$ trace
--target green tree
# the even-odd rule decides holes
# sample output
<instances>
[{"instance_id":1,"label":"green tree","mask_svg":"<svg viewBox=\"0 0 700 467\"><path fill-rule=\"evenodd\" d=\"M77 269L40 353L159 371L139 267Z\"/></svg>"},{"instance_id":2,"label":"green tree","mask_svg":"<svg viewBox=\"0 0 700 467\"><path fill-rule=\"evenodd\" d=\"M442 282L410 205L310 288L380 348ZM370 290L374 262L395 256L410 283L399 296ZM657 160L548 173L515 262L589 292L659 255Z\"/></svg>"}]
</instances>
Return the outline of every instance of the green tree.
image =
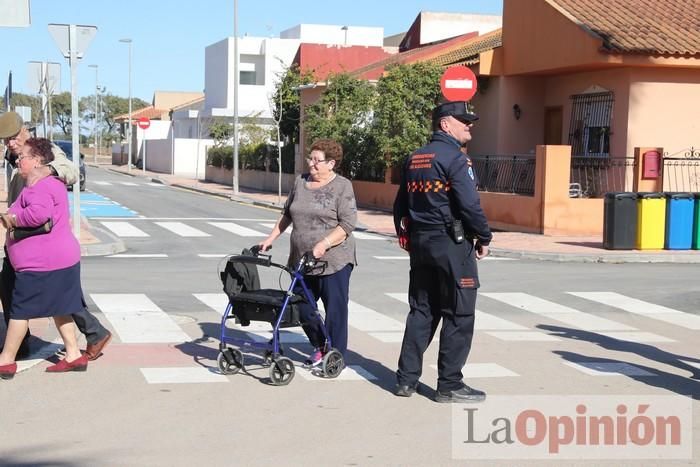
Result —
<instances>
[{"instance_id":1,"label":"green tree","mask_svg":"<svg viewBox=\"0 0 700 467\"><path fill-rule=\"evenodd\" d=\"M245 169L260 170L269 170L270 166L270 162L268 152L268 143L271 139L271 128L256 124L255 121L259 119L261 111L246 118L242 119L239 134L240 141L239 152L241 167Z\"/></svg>"},{"instance_id":2,"label":"green tree","mask_svg":"<svg viewBox=\"0 0 700 467\"><path fill-rule=\"evenodd\" d=\"M233 135L233 128L232 124L222 117L214 117L208 127L209 135L210 138L214 139L214 147L223 147L229 143Z\"/></svg>"},{"instance_id":3,"label":"green tree","mask_svg":"<svg viewBox=\"0 0 700 467\"><path fill-rule=\"evenodd\" d=\"M66 136L71 135L72 124L71 94L68 92L62 92L64 93L57 94L51 98L51 106L53 119L53 123L58 126L61 132Z\"/></svg>"},{"instance_id":4,"label":"green tree","mask_svg":"<svg viewBox=\"0 0 700 467\"><path fill-rule=\"evenodd\" d=\"M300 100L298 86L313 83L313 72L309 70L301 71L295 64L278 76L278 80L273 98L273 109L274 119L280 121L280 131L284 140L293 143L298 143L299 139L300 115ZM280 105L282 111L280 116Z\"/></svg>"},{"instance_id":5,"label":"green tree","mask_svg":"<svg viewBox=\"0 0 700 467\"><path fill-rule=\"evenodd\" d=\"M340 73L328 77L326 90L318 101L306 109L305 129L309 141L319 138L330 138L336 140L342 145L344 152L344 158L340 168L340 172L351 177L355 177L363 166L363 162L369 159L377 159L372 154L373 147L371 143L370 126L372 118L372 111L376 98L375 87L366 81L356 79L345 73Z\"/></svg>"},{"instance_id":6,"label":"green tree","mask_svg":"<svg viewBox=\"0 0 700 467\"><path fill-rule=\"evenodd\" d=\"M121 97L110 94L106 94L102 96L102 106L105 129L105 133L111 135L118 135L119 125L114 119L118 116L128 114L128 105L129 101L128 98ZM148 103L138 98L132 98L132 112L147 107Z\"/></svg>"},{"instance_id":7,"label":"green tree","mask_svg":"<svg viewBox=\"0 0 700 467\"><path fill-rule=\"evenodd\" d=\"M440 66L428 63L416 63L396 65L387 69L387 73L377 83L378 98L376 103L371 133L379 154L384 157L387 167L398 165L414 150L426 143L431 132L431 112L441 96L439 84L442 71Z\"/></svg>"}]
</instances>

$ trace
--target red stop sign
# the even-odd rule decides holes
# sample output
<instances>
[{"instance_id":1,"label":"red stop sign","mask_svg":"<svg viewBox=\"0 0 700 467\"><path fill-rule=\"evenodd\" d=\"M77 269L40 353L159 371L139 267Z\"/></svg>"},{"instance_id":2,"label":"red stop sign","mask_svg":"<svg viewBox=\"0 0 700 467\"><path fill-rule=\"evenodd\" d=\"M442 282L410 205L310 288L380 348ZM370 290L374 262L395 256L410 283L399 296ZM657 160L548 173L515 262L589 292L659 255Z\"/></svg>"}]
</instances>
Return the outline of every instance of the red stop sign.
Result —
<instances>
[{"instance_id":1,"label":"red stop sign","mask_svg":"<svg viewBox=\"0 0 700 467\"><path fill-rule=\"evenodd\" d=\"M446 69L441 78L440 85L443 96L449 101L469 101L475 95L477 88L477 82L475 74L469 68L462 66L454 66Z\"/></svg>"},{"instance_id":2,"label":"red stop sign","mask_svg":"<svg viewBox=\"0 0 700 467\"><path fill-rule=\"evenodd\" d=\"M145 130L146 129L150 127L150 119L149 119L145 117L142 117L138 119L137 123L138 127Z\"/></svg>"}]
</instances>

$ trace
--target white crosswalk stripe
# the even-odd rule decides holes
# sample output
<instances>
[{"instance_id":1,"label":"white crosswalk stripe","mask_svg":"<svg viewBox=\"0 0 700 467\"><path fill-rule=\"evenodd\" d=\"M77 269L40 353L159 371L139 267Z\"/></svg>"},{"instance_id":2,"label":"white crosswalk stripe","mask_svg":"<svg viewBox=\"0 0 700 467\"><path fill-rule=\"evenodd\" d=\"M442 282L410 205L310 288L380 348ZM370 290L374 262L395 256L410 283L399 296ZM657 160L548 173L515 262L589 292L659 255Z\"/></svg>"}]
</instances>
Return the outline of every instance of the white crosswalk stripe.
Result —
<instances>
[{"instance_id":1,"label":"white crosswalk stripe","mask_svg":"<svg viewBox=\"0 0 700 467\"><path fill-rule=\"evenodd\" d=\"M112 184L111 182L103 181L93 181L92 183L102 186L111 186Z\"/></svg>"},{"instance_id":2,"label":"white crosswalk stripe","mask_svg":"<svg viewBox=\"0 0 700 467\"><path fill-rule=\"evenodd\" d=\"M519 346L538 341L540 346L528 347L529 351L550 353L553 349L564 350L570 336L534 329L538 322L533 317L541 317L561 322L574 329L571 333L586 332L608 338L637 343L674 342L672 339L626 324L604 318L589 311L580 311L565 304L547 300L528 293L482 293L484 297L495 301L480 301L480 307L490 311L477 310L475 328L483 333ZM173 319L145 294L90 294L91 298L104 315L122 344L189 343L198 336L189 336L180 326L181 321ZM349 324L354 330L372 337L396 352L403 336L404 322L392 317L392 313L407 312L407 293L385 293L394 301L394 305L384 309L382 313L355 301L349 303ZM163 366L157 364L138 368L147 384L177 384L222 383L234 381L235 376L220 375L215 363L203 367L198 364ZM622 376L653 376L658 374L632 363L614 361L613 357L597 359L582 352L583 360L559 359L555 361L587 377ZM684 312L646 302L642 302L613 292L571 293L560 294L556 300L566 302L566 297L574 296L589 299L621 308L634 306L644 310L634 314L643 317L672 316ZM493 378L519 378L529 371L518 365L518 359L508 352L508 361L469 361L462 370L466 379ZM328 379L302 369L299 359L295 359L297 367L297 375L301 381L337 383L374 380L378 377L361 366L351 363L337 379ZM252 322L250 326L242 327L231 320L226 323L232 336L252 342L265 343L272 338L270 322ZM228 304L228 297L222 292L192 293L197 301L205 306L205 312L221 317ZM304 354L311 346L301 328L288 328L280 331L281 341ZM529 313L525 314L508 313L507 318L513 316L519 323L496 315L492 309L497 301ZM426 365L436 371L435 361L427 361ZM700 368L700 364L689 360L688 366ZM588 340L584 337L576 340L577 344ZM363 350L351 346L354 351L362 354ZM598 341L594 339L589 342L597 347ZM593 318L588 326L586 318ZM606 329L593 329L601 325Z\"/></svg>"},{"instance_id":3,"label":"white crosswalk stripe","mask_svg":"<svg viewBox=\"0 0 700 467\"><path fill-rule=\"evenodd\" d=\"M356 239L365 240L386 240L390 237L386 237L374 234L361 231L355 231L354 230L353 235Z\"/></svg>"},{"instance_id":4,"label":"white crosswalk stripe","mask_svg":"<svg viewBox=\"0 0 700 467\"><path fill-rule=\"evenodd\" d=\"M374 259L383 260L388 260L409 261L411 258L407 255L402 255L400 256L373 256ZM489 256L488 256L480 261L514 261L517 259L513 258Z\"/></svg>"},{"instance_id":5,"label":"white crosswalk stripe","mask_svg":"<svg viewBox=\"0 0 700 467\"><path fill-rule=\"evenodd\" d=\"M590 376L616 376L620 375L631 376L656 376L656 374L647 371L634 365L622 362L599 362L595 361L587 362L567 362L562 363Z\"/></svg>"},{"instance_id":6,"label":"white crosswalk stripe","mask_svg":"<svg viewBox=\"0 0 700 467\"><path fill-rule=\"evenodd\" d=\"M494 315L482 311L477 308L475 316L475 330L485 332L491 336L504 341L555 341L560 339L538 331L531 331L526 327L516 323ZM387 295L408 305L408 298L406 293L387 293ZM402 334L397 336L384 335L383 338L386 343L393 338L392 342L402 342ZM438 336L434 337L437 341Z\"/></svg>"},{"instance_id":7,"label":"white crosswalk stripe","mask_svg":"<svg viewBox=\"0 0 700 467\"><path fill-rule=\"evenodd\" d=\"M130 259L137 258L168 258L168 254L116 254L107 256L109 258L126 258Z\"/></svg>"},{"instance_id":8,"label":"white crosswalk stripe","mask_svg":"<svg viewBox=\"0 0 700 467\"><path fill-rule=\"evenodd\" d=\"M601 335L615 339L642 342L673 342L672 339L649 332L640 332L635 328L631 326L587 313L524 293L482 293L483 296L497 300L512 306L576 328L588 331L594 331Z\"/></svg>"},{"instance_id":9,"label":"white crosswalk stripe","mask_svg":"<svg viewBox=\"0 0 700 467\"><path fill-rule=\"evenodd\" d=\"M150 235L145 232L137 227L133 225L128 222L122 222L102 221L101 224L103 225L119 237L150 237Z\"/></svg>"},{"instance_id":10,"label":"white crosswalk stripe","mask_svg":"<svg viewBox=\"0 0 700 467\"><path fill-rule=\"evenodd\" d=\"M208 222L208 224L231 233L241 236L246 237L267 237L267 234L254 230L232 222Z\"/></svg>"},{"instance_id":11,"label":"white crosswalk stripe","mask_svg":"<svg viewBox=\"0 0 700 467\"><path fill-rule=\"evenodd\" d=\"M519 374L500 365L493 363L468 363L461 369L465 379L480 378L509 377L521 376ZM429 365L435 370L437 370L437 365Z\"/></svg>"},{"instance_id":12,"label":"white crosswalk stripe","mask_svg":"<svg viewBox=\"0 0 700 467\"><path fill-rule=\"evenodd\" d=\"M635 314L694 330L700 330L700 316L680 311L663 306L654 304L613 292L568 292L572 295L614 307Z\"/></svg>"},{"instance_id":13,"label":"white crosswalk stripe","mask_svg":"<svg viewBox=\"0 0 700 467\"><path fill-rule=\"evenodd\" d=\"M155 222L155 224L166 229L174 233L179 236L184 237L210 237L211 235L198 229L192 227L184 223L180 222Z\"/></svg>"},{"instance_id":14,"label":"white crosswalk stripe","mask_svg":"<svg viewBox=\"0 0 700 467\"><path fill-rule=\"evenodd\" d=\"M189 341L190 337L182 331L169 315L164 312L144 294L91 294L90 296L96 305L100 309L116 331L121 341L125 343L180 343Z\"/></svg>"},{"instance_id":15,"label":"white crosswalk stripe","mask_svg":"<svg viewBox=\"0 0 700 467\"><path fill-rule=\"evenodd\" d=\"M138 186L138 184L133 182L129 182L123 181L118 183L125 186Z\"/></svg>"}]
</instances>

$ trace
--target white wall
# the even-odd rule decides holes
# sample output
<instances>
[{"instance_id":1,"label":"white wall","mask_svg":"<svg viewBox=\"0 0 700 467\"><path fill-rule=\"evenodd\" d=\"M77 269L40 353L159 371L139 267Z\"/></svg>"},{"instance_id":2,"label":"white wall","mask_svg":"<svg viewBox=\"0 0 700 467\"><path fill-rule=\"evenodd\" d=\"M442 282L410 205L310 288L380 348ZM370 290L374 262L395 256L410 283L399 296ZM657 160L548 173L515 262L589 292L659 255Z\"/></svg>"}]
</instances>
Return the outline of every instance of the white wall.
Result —
<instances>
[{"instance_id":1,"label":"white wall","mask_svg":"<svg viewBox=\"0 0 700 467\"><path fill-rule=\"evenodd\" d=\"M174 159L175 167L174 174L183 177L203 179L205 175L206 163L206 152L209 147L213 146L213 140L207 139L203 139L199 141L195 139L180 139L176 138L174 142L170 139L148 141L146 164L146 170L163 173L173 173L172 168L172 151L174 148Z\"/></svg>"},{"instance_id":2,"label":"white wall","mask_svg":"<svg viewBox=\"0 0 700 467\"><path fill-rule=\"evenodd\" d=\"M245 72L256 71L256 85L239 84L238 103L239 116L244 117L258 114L263 120L272 118L269 100L274 93L276 83L281 75L291 64L302 42L341 45L383 46L383 27L368 27L348 26L346 31L341 25L327 25L301 24L280 33L280 38L245 37L239 38L238 45L241 71ZM205 95L204 116L233 116L233 87L234 49L233 38L229 37L205 48Z\"/></svg>"},{"instance_id":3,"label":"white wall","mask_svg":"<svg viewBox=\"0 0 700 467\"><path fill-rule=\"evenodd\" d=\"M280 33L280 38L291 39L297 39L304 43L330 44L341 45L376 46L380 47L383 46L384 37L384 31L383 27L368 27L333 25L303 24L299 24Z\"/></svg>"},{"instance_id":4,"label":"white wall","mask_svg":"<svg viewBox=\"0 0 700 467\"><path fill-rule=\"evenodd\" d=\"M239 84L239 116L244 117L260 113L260 118L269 119L271 115L269 96L273 95L278 78L291 63L298 50L301 41L294 39L243 37L238 42L241 70L245 72L256 71L256 85ZM233 79L234 55L233 38L228 38L222 41L207 47L205 55L205 74L206 92L204 116L233 116Z\"/></svg>"},{"instance_id":5,"label":"white wall","mask_svg":"<svg viewBox=\"0 0 700 467\"><path fill-rule=\"evenodd\" d=\"M170 121L152 120L148 129L144 130L135 125L134 129L136 140L136 145L133 150L137 160L143 157L144 151L144 140L148 141L146 148L146 153L147 165L150 154L151 141L156 140L161 140L169 138L171 123Z\"/></svg>"},{"instance_id":6,"label":"white wall","mask_svg":"<svg viewBox=\"0 0 700 467\"><path fill-rule=\"evenodd\" d=\"M422 12L421 17L420 44L425 44L476 31L481 35L502 27L502 16L458 14L454 13L444 13Z\"/></svg>"},{"instance_id":7,"label":"white wall","mask_svg":"<svg viewBox=\"0 0 700 467\"><path fill-rule=\"evenodd\" d=\"M233 58L233 53L229 54L229 39L225 39L205 48L205 108L222 107L227 107L228 89L232 89L232 79L230 88L227 79L228 79L229 57Z\"/></svg>"}]
</instances>

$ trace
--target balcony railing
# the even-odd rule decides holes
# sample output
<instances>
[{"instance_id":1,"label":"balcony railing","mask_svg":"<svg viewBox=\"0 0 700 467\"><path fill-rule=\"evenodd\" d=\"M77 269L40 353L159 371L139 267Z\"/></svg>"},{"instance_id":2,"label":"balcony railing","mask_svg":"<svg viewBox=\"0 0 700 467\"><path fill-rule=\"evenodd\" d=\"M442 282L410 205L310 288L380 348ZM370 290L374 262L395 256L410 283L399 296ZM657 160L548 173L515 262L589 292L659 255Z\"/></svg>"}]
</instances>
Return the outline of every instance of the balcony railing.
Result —
<instances>
[{"instance_id":1,"label":"balcony railing","mask_svg":"<svg viewBox=\"0 0 700 467\"><path fill-rule=\"evenodd\" d=\"M471 156L473 167L477 180L478 191L516 194L533 196L535 181L535 155L482 155L480 156Z\"/></svg>"},{"instance_id":2,"label":"balcony railing","mask_svg":"<svg viewBox=\"0 0 700 467\"><path fill-rule=\"evenodd\" d=\"M604 197L605 193L631 191L633 184L634 168L636 164L634 157L604 157L576 156L571 158L571 167L569 197L598 198Z\"/></svg>"},{"instance_id":3,"label":"balcony railing","mask_svg":"<svg viewBox=\"0 0 700 467\"><path fill-rule=\"evenodd\" d=\"M663 163L663 187L664 191L673 192L700 192L700 151L693 147L670 155L665 153Z\"/></svg>"}]
</instances>

